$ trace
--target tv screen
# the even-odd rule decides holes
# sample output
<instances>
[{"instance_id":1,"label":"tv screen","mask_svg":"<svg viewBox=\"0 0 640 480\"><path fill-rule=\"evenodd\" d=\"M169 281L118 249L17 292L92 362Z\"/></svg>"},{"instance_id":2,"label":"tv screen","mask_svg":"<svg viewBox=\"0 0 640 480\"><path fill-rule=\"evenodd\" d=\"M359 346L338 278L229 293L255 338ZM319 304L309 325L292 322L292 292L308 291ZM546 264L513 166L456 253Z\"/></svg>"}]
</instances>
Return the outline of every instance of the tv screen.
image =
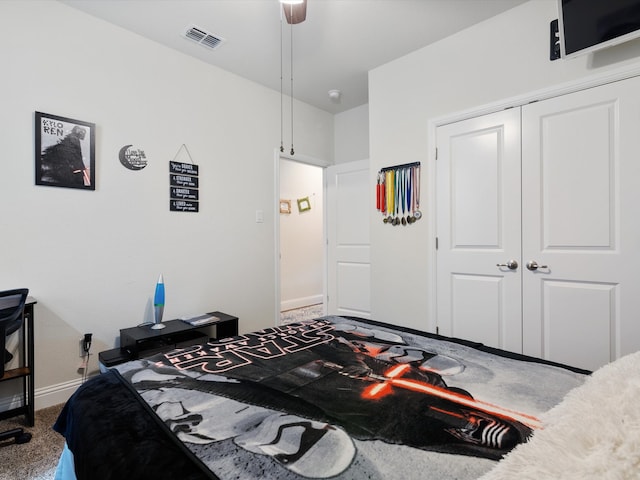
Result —
<instances>
[{"instance_id":1,"label":"tv screen","mask_svg":"<svg viewBox=\"0 0 640 480\"><path fill-rule=\"evenodd\" d=\"M562 57L570 57L604 48L640 36L640 0L558 0L559 10L559 25Z\"/></svg>"}]
</instances>

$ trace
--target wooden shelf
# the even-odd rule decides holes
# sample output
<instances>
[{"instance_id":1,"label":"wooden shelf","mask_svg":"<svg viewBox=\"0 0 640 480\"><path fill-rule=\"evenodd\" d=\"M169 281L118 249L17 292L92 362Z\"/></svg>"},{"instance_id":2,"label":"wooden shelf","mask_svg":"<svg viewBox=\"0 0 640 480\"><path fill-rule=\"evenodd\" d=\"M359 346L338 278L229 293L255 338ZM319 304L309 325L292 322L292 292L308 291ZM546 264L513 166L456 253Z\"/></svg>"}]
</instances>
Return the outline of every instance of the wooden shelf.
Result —
<instances>
[{"instance_id":1,"label":"wooden shelf","mask_svg":"<svg viewBox=\"0 0 640 480\"><path fill-rule=\"evenodd\" d=\"M29 376L31 373L31 369L28 367L22 367L18 368L5 370L4 376L0 377L0 382L7 380Z\"/></svg>"},{"instance_id":2,"label":"wooden shelf","mask_svg":"<svg viewBox=\"0 0 640 480\"><path fill-rule=\"evenodd\" d=\"M21 380L22 386L22 399L21 406L0 412L0 419L5 419L20 415L25 415L26 419L26 424L31 427L34 425L35 411L34 365L34 304L38 302L32 297L28 297L25 307L23 327L24 331L22 336L20 362L20 367L5 370L4 375L0 378L0 382L15 380Z\"/></svg>"}]
</instances>

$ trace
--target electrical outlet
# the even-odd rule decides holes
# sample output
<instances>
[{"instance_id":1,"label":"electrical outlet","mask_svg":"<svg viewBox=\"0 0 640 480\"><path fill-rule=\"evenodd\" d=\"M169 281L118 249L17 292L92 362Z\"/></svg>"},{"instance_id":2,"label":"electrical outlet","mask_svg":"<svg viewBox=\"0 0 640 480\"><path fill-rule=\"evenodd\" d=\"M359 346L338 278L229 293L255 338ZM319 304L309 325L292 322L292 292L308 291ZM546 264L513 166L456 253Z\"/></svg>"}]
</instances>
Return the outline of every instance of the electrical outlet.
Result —
<instances>
[{"instance_id":1,"label":"electrical outlet","mask_svg":"<svg viewBox=\"0 0 640 480\"><path fill-rule=\"evenodd\" d=\"M92 334L90 333L85 333L84 335L83 344L83 348L84 352L88 354L90 350L92 341Z\"/></svg>"},{"instance_id":2,"label":"electrical outlet","mask_svg":"<svg viewBox=\"0 0 640 480\"><path fill-rule=\"evenodd\" d=\"M88 372L88 366L89 362L91 345L92 341L92 333L85 333L83 337L79 342L79 354L81 361L79 362L77 372L82 375L86 376Z\"/></svg>"},{"instance_id":3,"label":"electrical outlet","mask_svg":"<svg viewBox=\"0 0 640 480\"><path fill-rule=\"evenodd\" d=\"M92 339L92 334L90 333L85 333L83 339L80 340L79 345L79 355L82 359L83 358L88 355L89 352L91 347Z\"/></svg>"}]
</instances>

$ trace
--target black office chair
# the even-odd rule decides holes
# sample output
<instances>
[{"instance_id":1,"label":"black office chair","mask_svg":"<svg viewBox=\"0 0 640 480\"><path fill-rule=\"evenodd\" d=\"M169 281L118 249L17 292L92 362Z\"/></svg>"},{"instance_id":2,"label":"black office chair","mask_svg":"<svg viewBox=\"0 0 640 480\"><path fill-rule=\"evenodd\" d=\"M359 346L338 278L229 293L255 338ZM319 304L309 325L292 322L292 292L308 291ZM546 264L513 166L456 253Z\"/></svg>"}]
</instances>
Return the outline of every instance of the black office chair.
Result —
<instances>
[{"instance_id":1,"label":"black office chair","mask_svg":"<svg viewBox=\"0 0 640 480\"><path fill-rule=\"evenodd\" d=\"M24 313L24 309L28 294L28 289L24 288L4 291L0 291L0 355L2 356L0 364L0 379L5 375L5 363L8 363L14 357L6 349L6 340L7 336L15 332L22 326ZM17 428L0 433L0 442L14 437L16 443L26 443L30 441L31 437L31 433L25 433L23 429Z\"/></svg>"}]
</instances>

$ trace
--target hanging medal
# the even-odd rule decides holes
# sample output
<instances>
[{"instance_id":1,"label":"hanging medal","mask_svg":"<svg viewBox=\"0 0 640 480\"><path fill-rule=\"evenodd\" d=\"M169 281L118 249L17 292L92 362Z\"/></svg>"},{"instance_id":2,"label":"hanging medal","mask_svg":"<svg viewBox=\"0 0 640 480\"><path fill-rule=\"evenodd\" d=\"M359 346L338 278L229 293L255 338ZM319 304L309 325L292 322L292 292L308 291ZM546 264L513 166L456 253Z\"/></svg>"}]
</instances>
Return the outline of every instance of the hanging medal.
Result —
<instances>
[{"instance_id":1,"label":"hanging medal","mask_svg":"<svg viewBox=\"0 0 640 480\"><path fill-rule=\"evenodd\" d=\"M402 188L401 186L402 196L402 215L401 222L403 226L407 225L406 215L407 209L407 195L408 193L406 180L407 180L406 170L404 167L401 171L401 182Z\"/></svg>"},{"instance_id":2,"label":"hanging medal","mask_svg":"<svg viewBox=\"0 0 640 480\"><path fill-rule=\"evenodd\" d=\"M383 180L385 187L384 192L384 196L380 197L383 202L382 212L383 214L383 222L386 224L388 221L386 214L388 214L388 210L389 204L388 197L390 188L388 171L381 171L381 175L383 176Z\"/></svg>"},{"instance_id":3,"label":"hanging medal","mask_svg":"<svg viewBox=\"0 0 640 480\"><path fill-rule=\"evenodd\" d=\"M395 192L394 177L394 171L389 169L386 173L387 187L386 186L387 202L387 207L386 211L388 216L385 218L386 222L392 224L393 220L392 216L394 211Z\"/></svg>"},{"instance_id":4,"label":"hanging medal","mask_svg":"<svg viewBox=\"0 0 640 480\"><path fill-rule=\"evenodd\" d=\"M414 214L416 220L422 219L422 214L420 210L420 165L413 167L414 179L414 190L415 204L416 208Z\"/></svg>"},{"instance_id":5,"label":"hanging medal","mask_svg":"<svg viewBox=\"0 0 640 480\"><path fill-rule=\"evenodd\" d=\"M401 208L401 179L400 170L394 170L396 190L395 201L395 214L394 218L393 225L396 226L400 224L400 220L399 216Z\"/></svg>"},{"instance_id":6,"label":"hanging medal","mask_svg":"<svg viewBox=\"0 0 640 480\"><path fill-rule=\"evenodd\" d=\"M384 173L380 173L379 175L380 181L380 187L379 196L380 208L383 215L385 214L386 210L386 206L385 185L385 178Z\"/></svg>"},{"instance_id":7,"label":"hanging medal","mask_svg":"<svg viewBox=\"0 0 640 480\"><path fill-rule=\"evenodd\" d=\"M411 169L405 169L406 191L407 219L406 220L408 225L411 225L413 223L412 216L413 209L412 208L412 190L411 173Z\"/></svg>"},{"instance_id":8,"label":"hanging medal","mask_svg":"<svg viewBox=\"0 0 640 480\"><path fill-rule=\"evenodd\" d=\"M381 177L380 173L378 173L375 193L376 197L376 209L381 212L381 200L380 196L381 188Z\"/></svg>"},{"instance_id":9,"label":"hanging medal","mask_svg":"<svg viewBox=\"0 0 640 480\"><path fill-rule=\"evenodd\" d=\"M408 221L412 224L415 223L416 219L414 213L416 209L415 202L415 196L416 198L415 189L415 180L414 167L411 167L409 174L409 183L411 192L410 199L410 213Z\"/></svg>"}]
</instances>

